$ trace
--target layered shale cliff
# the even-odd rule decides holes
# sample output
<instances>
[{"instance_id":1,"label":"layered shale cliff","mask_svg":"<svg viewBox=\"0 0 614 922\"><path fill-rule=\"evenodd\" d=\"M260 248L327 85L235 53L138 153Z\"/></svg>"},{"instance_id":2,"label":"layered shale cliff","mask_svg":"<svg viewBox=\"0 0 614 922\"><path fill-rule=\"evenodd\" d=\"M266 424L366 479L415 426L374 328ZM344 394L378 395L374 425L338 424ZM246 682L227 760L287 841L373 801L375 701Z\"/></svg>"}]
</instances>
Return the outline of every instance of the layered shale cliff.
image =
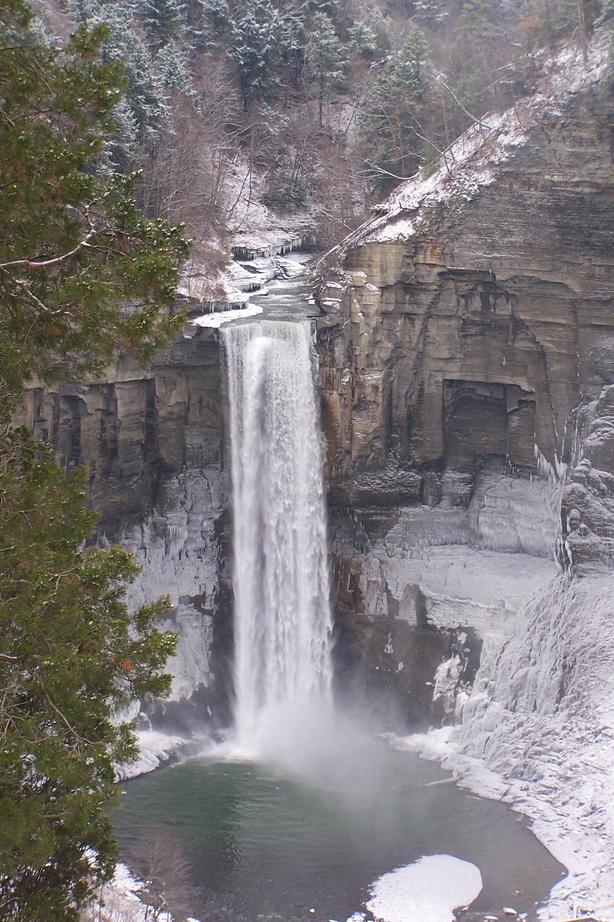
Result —
<instances>
[{"instance_id":1,"label":"layered shale cliff","mask_svg":"<svg viewBox=\"0 0 614 922\"><path fill-rule=\"evenodd\" d=\"M144 371L125 356L99 380L84 384L64 383L52 389L32 388L27 395L22 418L54 446L59 463L65 467L84 466L87 471L91 503L100 513L98 540L122 543L135 552L144 570L129 591L129 601L136 605L169 593L174 607L170 627L179 630L178 654L170 664L174 677L171 701L162 705L165 728L201 725L214 704L218 705L218 719L225 719L221 701L230 608L226 605L224 576L229 483L224 471L223 381L218 338L213 331L189 325L171 348L158 354L151 367ZM211 652L219 647L217 675L211 671Z\"/></svg>"},{"instance_id":2,"label":"layered shale cliff","mask_svg":"<svg viewBox=\"0 0 614 922\"><path fill-rule=\"evenodd\" d=\"M503 114L484 117L448 150L435 174L405 182L360 229L330 255L319 298L322 315L318 325L324 428L327 444L337 611L358 657L376 658L379 674L375 686L400 688L412 720L445 716L453 706L448 693L471 682L482 642L503 633L535 589L553 576L557 566L609 558L612 449L603 431L611 424L607 387L614 379L614 169L612 159L614 103L609 87L605 52L595 46L586 62L571 48L551 63L538 92ZM561 505L565 467L579 463Z\"/></svg>"},{"instance_id":3,"label":"layered shale cliff","mask_svg":"<svg viewBox=\"0 0 614 922\"><path fill-rule=\"evenodd\" d=\"M613 556L614 524L614 99L605 49L595 45L586 56L570 48L550 64L537 93L503 114L485 117L447 150L436 173L404 182L367 223L331 254L322 274L318 328L324 427L327 443L334 592L347 683L357 664L370 665L363 684L369 697L393 688L412 724L451 725L412 745L431 747L474 786L510 800L535 819L538 833L572 874L557 887L549 918L559 918L582 907L605 912L614 899L614 785L610 770L614 740Z\"/></svg>"}]
</instances>

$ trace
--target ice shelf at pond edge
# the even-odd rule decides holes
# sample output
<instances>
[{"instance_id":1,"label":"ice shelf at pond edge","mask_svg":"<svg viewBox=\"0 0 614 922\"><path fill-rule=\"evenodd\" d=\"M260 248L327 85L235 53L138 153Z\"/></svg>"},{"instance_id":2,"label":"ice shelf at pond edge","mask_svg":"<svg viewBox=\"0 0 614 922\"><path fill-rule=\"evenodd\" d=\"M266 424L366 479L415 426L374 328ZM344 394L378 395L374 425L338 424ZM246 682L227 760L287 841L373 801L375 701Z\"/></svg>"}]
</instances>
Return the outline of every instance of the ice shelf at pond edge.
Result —
<instances>
[{"instance_id":1,"label":"ice shelf at pond edge","mask_svg":"<svg viewBox=\"0 0 614 922\"><path fill-rule=\"evenodd\" d=\"M449 855L429 855L407 866L398 868L376 879L370 887L371 897L364 906L378 922L415 922L419 919L429 922L454 922L454 909L472 904L482 890L482 879L480 871L474 864ZM142 881L135 879L125 865L119 864L111 883L104 886L100 894L100 902L95 902L86 913L84 922L97 922L101 911L109 922L146 922L152 909L140 900L140 893L146 885ZM356 912L345 922L366 922L364 912ZM170 914L162 911L159 922L171 922ZM196 918L186 922L200 922Z\"/></svg>"},{"instance_id":2,"label":"ice shelf at pond edge","mask_svg":"<svg viewBox=\"0 0 614 922\"><path fill-rule=\"evenodd\" d=\"M604 920L614 919L614 774L611 757L614 729L614 649L612 645L614 576L604 573L573 580L565 572L540 589L526 607L511 639L486 645L475 683L463 708L461 725L444 727L393 741L397 747L438 761L476 794L506 801L531 818L534 833L569 871L569 875L554 887L546 906L540 910L540 919L549 922L591 913Z\"/></svg>"},{"instance_id":3,"label":"ice shelf at pond edge","mask_svg":"<svg viewBox=\"0 0 614 922\"><path fill-rule=\"evenodd\" d=\"M454 909L472 904L482 889L482 879L480 871L474 864L449 855L432 855L424 857L409 865L390 872L377 879L371 886L371 897L365 906L380 922L407 922L422 919L432 922L454 922Z\"/></svg>"}]
</instances>

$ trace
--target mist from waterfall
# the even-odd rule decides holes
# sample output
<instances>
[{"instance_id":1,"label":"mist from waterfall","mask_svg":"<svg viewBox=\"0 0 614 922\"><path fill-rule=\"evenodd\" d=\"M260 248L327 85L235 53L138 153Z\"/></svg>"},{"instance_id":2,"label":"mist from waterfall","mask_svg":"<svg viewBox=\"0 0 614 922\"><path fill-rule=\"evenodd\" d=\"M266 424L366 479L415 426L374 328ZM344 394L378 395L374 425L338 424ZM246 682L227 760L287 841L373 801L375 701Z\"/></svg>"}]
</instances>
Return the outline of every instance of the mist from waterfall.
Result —
<instances>
[{"instance_id":1,"label":"mist from waterfall","mask_svg":"<svg viewBox=\"0 0 614 922\"><path fill-rule=\"evenodd\" d=\"M235 747L249 757L267 757L284 748L290 733L301 732L317 712L330 710L332 677L331 642L332 629L325 507L322 473L322 448L314 385L314 358L310 321L265 320L228 326L222 331L227 363L230 416L234 540L235 722Z\"/></svg>"}]
</instances>

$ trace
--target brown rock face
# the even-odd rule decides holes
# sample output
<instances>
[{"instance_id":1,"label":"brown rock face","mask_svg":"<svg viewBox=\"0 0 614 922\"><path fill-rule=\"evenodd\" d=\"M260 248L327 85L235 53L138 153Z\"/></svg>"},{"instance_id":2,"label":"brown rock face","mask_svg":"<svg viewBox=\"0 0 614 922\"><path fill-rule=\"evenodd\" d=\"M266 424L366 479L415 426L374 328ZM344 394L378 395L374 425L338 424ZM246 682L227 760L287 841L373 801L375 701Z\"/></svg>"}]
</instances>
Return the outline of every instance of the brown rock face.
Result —
<instances>
[{"instance_id":1,"label":"brown rock face","mask_svg":"<svg viewBox=\"0 0 614 922\"><path fill-rule=\"evenodd\" d=\"M487 118L454 145L436 175L402 185L367 224L346 241L334 255L319 296L322 315L318 322L324 428L327 441L334 553L358 580L374 544L387 544L389 556L401 553L397 542L391 550L390 535L412 510L414 533L424 532L423 544L462 544L547 555L549 544L514 547L506 528L535 523L545 508L544 500L524 498L517 509L502 509L502 490L521 495L531 481L574 461L573 445L579 406L595 400L614 374L614 179L613 150L614 100L604 76L603 53L593 48L587 65L568 56L555 62L539 93L502 115ZM593 489L591 502L569 493L565 503L577 502L576 532L586 508L586 528L603 527L605 501L596 495L612 489L610 474ZM601 469L614 469L612 440L600 439L591 456ZM485 515L495 489L500 519L485 532ZM361 612L371 619L382 617L363 601ZM352 547L337 536L353 532ZM395 617L389 606L384 617Z\"/></svg>"},{"instance_id":2,"label":"brown rock face","mask_svg":"<svg viewBox=\"0 0 614 922\"><path fill-rule=\"evenodd\" d=\"M484 156L483 146L492 148L492 163L481 167L483 184L467 202L454 189L446 199L446 174L440 175L441 199L427 199L415 211L400 210L375 220L350 241L342 263L343 290L335 286L322 291L320 331L325 426L329 441L329 466L333 487L347 500L363 488L365 475L373 476L373 499L388 494L382 474L394 457L396 488L412 499L421 483L404 472L432 470L474 471L490 457L526 471L535 469L535 444L551 464L561 459L568 416L582 399L590 399L611 379L614 362L614 171L612 163L612 124L614 104L600 83L590 82L583 90L564 98L564 110L553 106L542 112L518 111L517 126L521 139L517 146L498 151L503 163L497 164L498 131L487 133L473 157Z\"/></svg>"},{"instance_id":3,"label":"brown rock face","mask_svg":"<svg viewBox=\"0 0 614 922\"><path fill-rule=\"evenodd\" d=\"M125 356L115 368L109 369L103 381L84 384L63 383L51 389L33 388L28 392L22 419L53 444L60 464L67 467L84 465L88 470L91 502L101 513L100 529L111 536L131 523L141 522L157 504L166 481L191 469L222 468L223 408L219 344L216 338L199 331L191 339L181 338L168 350L158 355L150 367L144 371Z\"/></svg>"},{"instance_id":4,"label":"brown rock face","mask_svg":"<svg viewBox=\"0 0 614 922\"><path fill-rule=\"evenodd\" d=\"M63 383L52 389L32 388L27 395L21 419L53 443L59 463L67 467L84 466L88 473L91 504L100 512L98 532L101 540L120 541L135 552L144 569L129 591L129 600L136 605L169 593L175 607L168 627L179 631L178 657L169 665L174 674L173 701L162 706L167 727L174 722L181 730L191 719L190 709L175 702L192 699L193 721L199 726L216 705L220 721L227 720L222 700L227 690L224 673L228 649L228 623L230 612L226 580L229 487L224 467L224 392L218 335L193 326L165 352L160 353L145 371L125 357L100 380L85 384ZM216 676L212 670L211 658L216 659Z\"/></svg>"}]
</instances>

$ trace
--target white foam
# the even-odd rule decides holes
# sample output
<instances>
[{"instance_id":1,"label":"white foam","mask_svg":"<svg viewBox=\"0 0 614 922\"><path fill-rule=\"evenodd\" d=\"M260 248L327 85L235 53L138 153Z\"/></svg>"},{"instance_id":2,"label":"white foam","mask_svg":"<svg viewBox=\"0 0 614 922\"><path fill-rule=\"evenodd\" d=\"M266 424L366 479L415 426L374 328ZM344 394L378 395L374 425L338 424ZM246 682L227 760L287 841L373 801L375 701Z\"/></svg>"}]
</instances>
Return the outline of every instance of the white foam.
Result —
<instances>
[{"instance_id":1,"label":"white foam","mask_svg":"<svg viewBox=\"0 0 614 922\"><path fill-rule=\"evenodd\" d=\"M471 863L449 855L433 855L423 857L411 864L388 873L377 879L371 886L371 898L366 904L366 909L380 922L416 922L419 918L432 922L454 922L454 910L471 904L481 892L483 884L479 868Z\"/></svg>"}]
</instances>

